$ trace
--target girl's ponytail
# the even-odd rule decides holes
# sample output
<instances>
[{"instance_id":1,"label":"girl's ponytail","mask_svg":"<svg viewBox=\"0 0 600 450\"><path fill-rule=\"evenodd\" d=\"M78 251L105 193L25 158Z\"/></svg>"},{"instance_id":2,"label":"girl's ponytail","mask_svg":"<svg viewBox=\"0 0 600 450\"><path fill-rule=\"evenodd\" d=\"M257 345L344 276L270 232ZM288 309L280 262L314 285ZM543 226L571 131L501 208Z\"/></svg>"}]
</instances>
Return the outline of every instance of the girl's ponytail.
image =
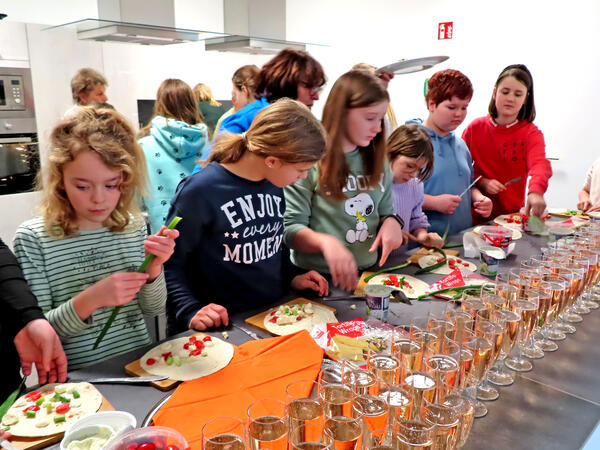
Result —
<instances>
[{"instance_id":1,"label":"girl's ponytail","mask_svg":"<svg viewBox=\"0 0 600 450\"><path fill-rule=\"evenodd\" d=\"M248 142L246 137L246 133L239 134L227 133L221 133L219 136L211 151L208 162L227 163L234 163L240 160L243 155L248 148Z\"/></svg>"}]
</instances>

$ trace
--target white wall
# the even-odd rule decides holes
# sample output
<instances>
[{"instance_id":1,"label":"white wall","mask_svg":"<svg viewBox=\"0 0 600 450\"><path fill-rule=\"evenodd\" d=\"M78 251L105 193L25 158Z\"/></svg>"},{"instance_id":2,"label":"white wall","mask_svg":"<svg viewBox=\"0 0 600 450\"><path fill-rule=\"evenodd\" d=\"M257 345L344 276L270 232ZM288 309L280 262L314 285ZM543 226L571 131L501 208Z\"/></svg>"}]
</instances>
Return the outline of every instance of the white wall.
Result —
<instances>
[{"instance_id":1,"label":"white wall","mask_svg":"<svg viewBox=\"0 0 600 450\"><path fill-rule=\"evenodd\" d=\"M598 155L594 134L598 108L595 100L600 97L600 59L595 56L595 44L600 41L600 1L582 0L570 3L535 0L526 1L506 0L500 4L470 0L455 2L447 0L376 0L369 2L354 0L287 0L288 39L325 44L329 47L309 46L309 50L323 65L329 81L314 111L319 118L327 93L336 78L357 62L385 65L399 59L443 54L451 56L448 61L426 72L399 76L389 84L393 104L399 121L426 115L422 92L424 79L438 69L453 68L463 71L472 80L475 91L464 126L475 118L485 114L495 79L502 68L511 63L526 63L534 75L538 125L546 135L547 155L561 158L552 164L555 172L547 196L550 206L573 207L585 170ZM91 66L103 71L109 80L108 99L133 122L137 123L136 98L153 98L160 82L167 77L181 78L192 85L200 81L209 84L218 98L229 98L231 73L241 65L253 63L261 66L269 57L234 53L205 52L202 43L157 47L76 41L74 29L43 31L39 25L28 25L26 38L30 56L39 133L43 143L53 123L70 104L69 80L78 67ZM18 2L3 2L1 10L10 16L0 23L0 30L11 21L58 24L97 15L96 0L63 0L59 1L23 0ZM177 26L222 32L223 10L221 0L175 0ZM437 24L445 21L454 21L455 32L453 40L437 41ZM4 218L0 227L0 237L17 224L16 219ZM12 205L14 200L0 196L0 208ZM0 56L3 42L0 38Z\"/></svg>"}]
</instances>

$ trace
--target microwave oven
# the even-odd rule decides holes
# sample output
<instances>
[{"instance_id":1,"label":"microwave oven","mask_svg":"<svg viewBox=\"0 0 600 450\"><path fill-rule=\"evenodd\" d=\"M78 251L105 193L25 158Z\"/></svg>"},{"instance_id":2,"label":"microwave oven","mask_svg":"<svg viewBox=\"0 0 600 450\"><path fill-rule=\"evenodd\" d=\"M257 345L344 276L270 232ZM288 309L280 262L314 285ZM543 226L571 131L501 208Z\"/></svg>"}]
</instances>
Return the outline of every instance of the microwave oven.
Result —
<instances>
[{"instance_id":1,"label":"microwave oven","mask_svg":"<svg viewBox=\"0 0 600 450\"><path fill-rule=\"evenodd\" d=\"M26 109L25 103L24 86L24 80L22 75L10 74L3 74L0 68L0 111L21 111Z\"/></svg>"}]
</instances>

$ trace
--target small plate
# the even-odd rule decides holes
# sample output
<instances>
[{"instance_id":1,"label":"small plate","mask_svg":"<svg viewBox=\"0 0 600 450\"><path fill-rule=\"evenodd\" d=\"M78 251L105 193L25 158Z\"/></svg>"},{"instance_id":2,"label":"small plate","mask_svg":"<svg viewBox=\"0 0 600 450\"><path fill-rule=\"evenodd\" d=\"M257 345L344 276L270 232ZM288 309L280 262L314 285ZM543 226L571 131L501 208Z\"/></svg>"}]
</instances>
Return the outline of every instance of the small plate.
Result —
<instances>
[{"instance_id":1,"label":"small plate","mask_svg":"<svg viewBox=\"0 0 600 450\"><path fill-rule=\"evenodd\" d=\"M393 73L397 75L411 73L429 69L435 65L447 60L449 56L433 56L431 57L427 57L404 60L399 61L376 69L375 73L379 74L383 72Z\"/></svg>"}]
</instances>

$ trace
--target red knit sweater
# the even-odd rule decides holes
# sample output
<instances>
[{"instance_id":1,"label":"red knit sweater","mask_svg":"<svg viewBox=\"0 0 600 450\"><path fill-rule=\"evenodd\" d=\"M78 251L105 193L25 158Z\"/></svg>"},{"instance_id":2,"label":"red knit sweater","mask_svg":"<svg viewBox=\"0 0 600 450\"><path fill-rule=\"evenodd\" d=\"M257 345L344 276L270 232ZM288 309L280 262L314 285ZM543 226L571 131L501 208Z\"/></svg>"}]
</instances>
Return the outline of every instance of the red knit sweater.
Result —
<instances>
[{"instance_id":1,"label":"red knit sweater","mask_svg":"<svg viewBox=\"0 0 600 450\"><path fill-rule=\"evenodd\" d=\"M474 175L497 180L503 184L521 175L521 180L507 187L505 191L490 197L494 205L492 213L492 217L499 215L518 211L525 204L525 190L528 177L531 177L529 184L529 192L544 194L548 186L548 180L553 175L550 163L545 156L545 144L543 134L533 123L522 120L507 126L498 125L488 116L475 119L465 130L462 137L470 150L474 164Z\"/></svg>"}]
</instances>

